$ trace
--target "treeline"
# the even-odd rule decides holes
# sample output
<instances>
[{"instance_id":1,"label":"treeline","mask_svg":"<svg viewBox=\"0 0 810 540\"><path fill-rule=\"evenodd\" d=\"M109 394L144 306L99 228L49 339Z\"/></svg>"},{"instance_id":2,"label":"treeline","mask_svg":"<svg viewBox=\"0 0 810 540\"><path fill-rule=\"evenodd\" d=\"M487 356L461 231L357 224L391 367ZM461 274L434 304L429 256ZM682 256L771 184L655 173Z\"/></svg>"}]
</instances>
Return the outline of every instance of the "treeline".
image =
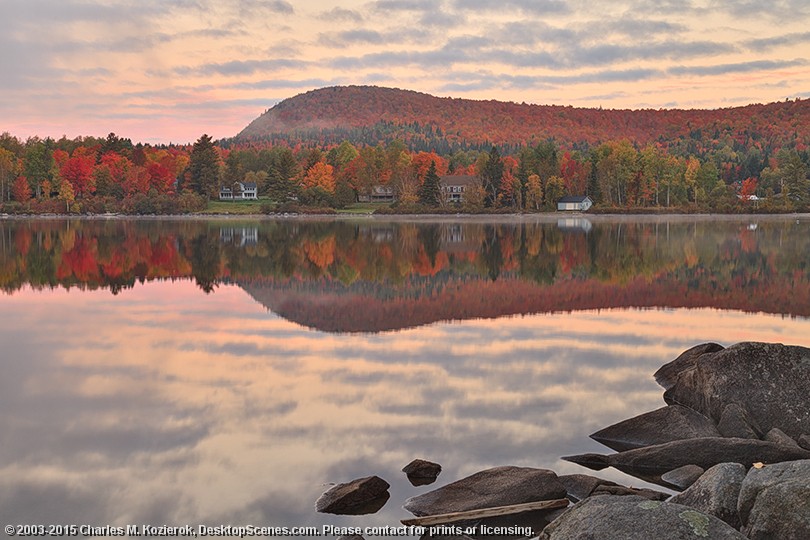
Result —
<instances>
[{"instance_id":1,"label":"treeline","mask_svg":"<svg viewBox=\"0 0 810 540\"><path fill-rule=\"evenodd\" d=\"M769 153L756 146L735 152L728 146L698 157L651 142L641 147L625 139L609 141L587 149L564 148L552 139L517 148L458 149L452 152L414 151L399 139L375 146L354 144L346 140L328 145L228 141L217 145L205 134L191 146L135 144L112 133L105 138L49 139L30 138L24 142L6 133L0 136L0 203L2 211L39 213L116 212L143 214L187 213L205 209L208 200L217 198L221 186L234 186L237 182L255 183L268 212L288 204L339 208L370 196L381 187L390 188L396 198L395 211L487 211L541 211L554 209L558 199L566 195L588 195L601 209L625 211L629 209L711 211L805 211L810 201L810 153L803 145L786 146ZM477 179L464 193L461 209L447 202L442 190L440 176L465 175Z\"/></svg>"}]
</instances>

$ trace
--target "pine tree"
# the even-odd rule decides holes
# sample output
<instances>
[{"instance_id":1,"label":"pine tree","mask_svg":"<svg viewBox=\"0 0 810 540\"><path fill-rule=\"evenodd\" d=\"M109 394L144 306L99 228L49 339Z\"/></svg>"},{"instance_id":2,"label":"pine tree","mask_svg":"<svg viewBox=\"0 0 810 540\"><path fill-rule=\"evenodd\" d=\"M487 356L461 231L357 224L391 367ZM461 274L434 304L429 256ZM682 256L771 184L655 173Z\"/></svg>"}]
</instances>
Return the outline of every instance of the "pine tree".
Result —
<instances>
[{"instance_id":1,"label":"pine tree","mask_svg":"<svg viewBox=\"0 0 810 540\"><path fill-rule=\"evenodd\" d=\"M189 162L190 189L197 193L212 197L217 191L219 187L220 177L220 158L213 144L210 136L204 134L194 143Z\"/></svg>"},{"instance_id":2,"label":"pine tree","mask_svg":"<svg viewBox=\"0 0 810 540\"><path fill-rule=\"evenodd\" d=\"M504 169L504 165L499 152L495 146L493 146L486 161L481 173L483 184L486 194L484 203L486 207L491 207L497 205L498 197L502 189L502 184Z\"/></svg>"},{"instance_id":3,"label":"pine tree","mask_svg":"<svg viewBox=\"0 0 810 540\"><path fill-rule=\"evenodd\" d=\"M436 166L435 161L431 161L431 164L427 172L424 180L418 191L419 202L427 206L435 207L440 205L441 201L441 193L440 180L436 170Z\"/></svg>"}]
</instances>

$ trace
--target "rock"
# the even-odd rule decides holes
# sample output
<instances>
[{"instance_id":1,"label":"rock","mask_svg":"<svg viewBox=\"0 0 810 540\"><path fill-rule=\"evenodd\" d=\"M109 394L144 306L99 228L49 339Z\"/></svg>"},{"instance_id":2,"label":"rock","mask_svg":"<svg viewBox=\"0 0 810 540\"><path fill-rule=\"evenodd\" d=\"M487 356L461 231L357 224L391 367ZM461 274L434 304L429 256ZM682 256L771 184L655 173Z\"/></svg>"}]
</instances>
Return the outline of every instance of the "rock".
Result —
<instances>
[{"instance_id":1,"label":"rock","mask_svg":"<svg viewBox=\"0 0 810 540\"><path fill-rule=\"evenodd\" d=\"M645 488L635 488L618 485L610 485L604 484L599 486L592 492L591 496L607 495L622 496L639 496L648 500L663 501L669 498L669 494Z\"/></svg>"},{"instance_id":2,"label":"rock","mask_svg":"<svg viewBox=\"0 0 810 540\"><path fill-rule=\"evenodd\" d=\"M339 537L338 536L337 540L365 540L363 536L359 535L343 535Z\"/></svg>"},{"instance_id":3,"label":"rock","mask_svg":"<svg viewBox=\"0 0 810 540\"><path fill-rule=\"evenodd\" d=\"M659 369L655 377L665 389L664 398L668 404L679 404L700 412L718 423L728 404L757 404L746 411L754 427L765 433L776 426L793 439L810 432L810 378L810 349L779 344L753 343L741 343L723 350L698 354L692 349L674 361ZM681 360L689 352L688 358Z\"/></svg>"},{"instance_id":4,"label":"rock","mask_svg":"<svg viewBox=\"0 0 810 540\"><path fill-rule=\"evenodd\" d=\"M750 469L742 482L737 508L742 525L742 532L752 539L760 540L775 538L782 540L803 539L810 538L810 459L769 465Z\"/></svg>"},{"instance_id":5,"label":"rock","mask_svg":"<svg viewBox=\"0 0 810 540\"><path fill-rule=\"evenodd\" d=\"M442 469L441 465L428 461L419 459L415 459L403 468L402 471L405 472L411 484L415 486L427 485L435 482Z\"/></svg>"},{"instance_id":6,"label":"rock","mask_svg":"<svg viewBox=\"0 0 810 540\"><path fill-rule=\"evenodd\" d=\"M580 501L590 496L603 495L636 495L653 500L664 500L668 498L668 494L648 489L641 489L622 486L614 482L588 475L580 474L559 476L559 481L565 486L569 500L576 502Z\"/></svg>"},{"instance_id":7,"label":"rock","mask_svg":"<svg viewBox=\"0 0 810 540\"><path fill-rule=\"evenodd\" d=\"M778 428L773 428L765 435L764 440L787 446L802 447L794 439L790 437Z\"/></svg>"},{"instance_id":8,"label":"rock","mask_svg":"<svg viewBox=\"0 0 810 540\"><path fill-rule=\"evenodd\" d=\"M669 389L677 383L680 373L693 368L701 356L718 352L724 350L724 347L715 343L705 343L691 348L683 352L679 357L658 369L654 375L656 382L666 390Z\"/></svg>"},{"instance_id":9,"label":"rock","mask_svg":"<svg viewBox=\"0 0 810 540\"><path fill-rule=\"evenodd\" d=\"M663 481L679 490L684 490L691 486L705 471L703 468L696 465L685 465L661 475Z\"/></svg>"},{"instance_id":10,"label":"rock","mask_svg":"<svg viewBox=\"0 0 810 540\"><path fill-rule=\"evenodd\" d=\"M717 427L718 430L723 437L751 439L761 439L758 431L753 425L753 421L745 408L741 405L737 403L729 403L722 411Z\"/></svg>"},{"instance_id":11,"label":"rock","mask_svg":"<svg viewBox=\"0 0 810 540\"><path fill-rule=\"evenodd\" d=\"M616 451L621 451L684 439L704 437L714 437L721 436L717 428L711 420L699 413L685 407L673 405L658 409L612 425L590 435L591 438Z\"/></svg>"},{"instance_id":12,"label":"rock","mask_svg":"<svg viewBox=\"0 0 810 540\"><path fill-rule=\"evenodd\" d=\"M541 469L506 466L501 466L481 471L470 476L424 494L408 499L403 507L416 516L423 516L546 500L565 498L566 490L553 471Z\"/></svg>"},{"instance_id":13,"label":"rock","mask_svg":"<svg viewBox=\"0 0 810 540\"><path fill-rule=\"evenodd\" d=\"M652 501L633 496L623 497L604 496L600 497L589 497L571 508L545 528L539 538L543 540L600 540L665 538L669 540L694 540L698 538L708 538L714 540L741 540L745 537L725 523L715 517L681 505L663 502Z\"/></svg>"},{"instance_id":14,"label":"rock","mask_svg":"<svg viewBox=\"0 0 810 540\"><path fill-rule=\"evenodd\" d=\"M798 443L800 447L806 449L806 450L810 450L810 435L804 434L802 434L798 439Z\"/></svg>"},{"instance_id":15,"label":"rock","mask_svg":"<svg viewBox=\"0 0 810 540\"><path fill-rule=\"evenodd\" d=\"M630 450L611 455L585 454L581 456L570 456L561 458L597 470L611 466L623 472L650 482L673 488L677 487L662 480L661 475L687 465L696 465L704 469L726 462L734 462L749 467L756 462L773 463L810 458L810 451L794 447L788 447L765 441L746 439L732 439L719 437L690 439Z\"/></svg>"},{"instance_id":16,"label":"rock","mask_svg":"<svg viewBox=\"0 0 810 540\"><path fill-rule=\"evenodd\" d=\"M742 482L746 475L746 469L743 465L736 463L722 463L712 467L685 491L672 497L669 502L684 505L714 516L720 519L736 529L740 528L740 521L737 509L737 504Z\"/></svg>"},{"instance_id":17,"label":"rock","mask_svg":"<svg viewBox=\"0 0 810 540\"><path fill-rule=\"evenodd\" d=\"M390 486L386 481L376 476L370 476L334 486L320 496L316 503L316 511L323 513L350 515L362 515L376 512L385 504L390 496L387 490Z\"/></svg>"}]
</instances>

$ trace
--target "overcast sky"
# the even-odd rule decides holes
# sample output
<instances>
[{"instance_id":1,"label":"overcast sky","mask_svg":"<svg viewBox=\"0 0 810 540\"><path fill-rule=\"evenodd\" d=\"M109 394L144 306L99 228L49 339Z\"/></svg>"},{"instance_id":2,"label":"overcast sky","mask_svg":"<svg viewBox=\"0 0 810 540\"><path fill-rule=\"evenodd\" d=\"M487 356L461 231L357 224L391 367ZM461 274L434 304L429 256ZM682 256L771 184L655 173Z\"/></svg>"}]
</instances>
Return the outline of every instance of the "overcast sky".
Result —
<instances>
[{"instance_id":1,"label":"overcast sky","mask_svg":"<svg viewBox=\"0 0 810 540\"><path fill-rule=\"evenodd\" d=\"M332 85L369 84L417 90L440 96L607 108L716 108L810 96L810 3L806 0L610 0L343 0L339 2L273 0L0 0L0 129L21 137L119 134L143 142L191 142L206 132L217 138L233 136L258 115L282 99L313 89Z\"/></svg>"}]
</instances>

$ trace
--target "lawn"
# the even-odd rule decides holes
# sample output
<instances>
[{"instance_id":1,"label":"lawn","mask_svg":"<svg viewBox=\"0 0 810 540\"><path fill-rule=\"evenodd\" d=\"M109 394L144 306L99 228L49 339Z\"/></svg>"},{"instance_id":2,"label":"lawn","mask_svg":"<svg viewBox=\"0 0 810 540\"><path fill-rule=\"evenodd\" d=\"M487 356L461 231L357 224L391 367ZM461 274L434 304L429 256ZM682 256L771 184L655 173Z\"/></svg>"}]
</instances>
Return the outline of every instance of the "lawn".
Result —
<instances>
[{"instance_id":1,"label":"lawn","mask_svg":"<svg viewBox=\"0 0 810 540\"><path fill-rule=\"evenodd\" d=\"M209 213L226 214L261 214L261 205L270 203L269 199L261 198L257 200L239 201L228 201L210 200L204 212Z\"/></svg>"},{"instance_id":2,"label":"lawn","mask_svg":"<svg viewBox=\"0 0 810 540\"><path fill-rule=\"evenodd\" d=\"M389 206L389 203L376 203L364 202L362 203L354 203L345 207L336 211L340 214L372 214L376 209Z\"/></svg>"}]
</instances>

